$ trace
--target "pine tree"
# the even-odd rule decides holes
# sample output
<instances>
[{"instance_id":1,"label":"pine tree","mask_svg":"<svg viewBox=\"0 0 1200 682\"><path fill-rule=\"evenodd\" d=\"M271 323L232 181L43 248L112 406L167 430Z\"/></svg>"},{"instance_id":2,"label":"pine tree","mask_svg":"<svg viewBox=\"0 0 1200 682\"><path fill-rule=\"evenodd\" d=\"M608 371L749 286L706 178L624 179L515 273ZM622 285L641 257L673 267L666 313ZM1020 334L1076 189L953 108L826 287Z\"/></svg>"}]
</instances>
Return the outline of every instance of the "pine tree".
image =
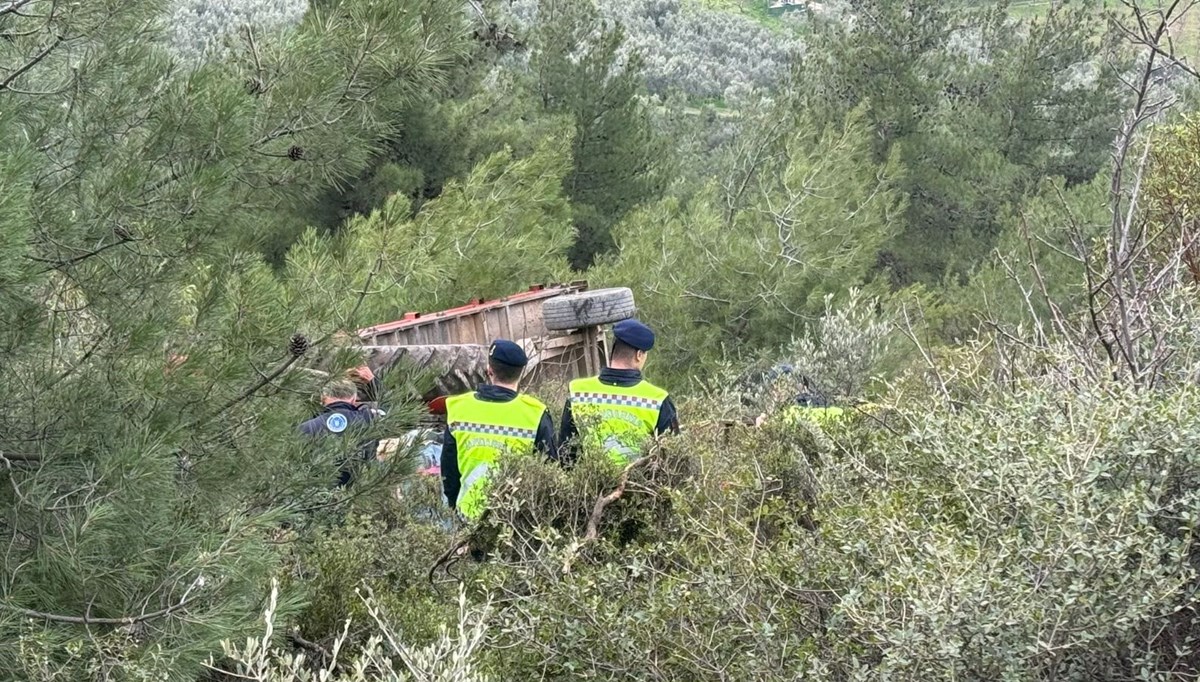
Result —
<instances>
[{"instance_id":1,"label":"pine tree","mask_svg":"<svg viewBox=\"0 0 1200 682\"><path fill-rule=\"evenodd\" d=\"M684 371L721 359L725 347L743 359L804 331L805 323L823 310L825 294L840 293L864 280L875 261L876 251L897 229L905 206L896 189L902 179L897 154L881 165L872 162L871 134L862 109L854 111L842 125L820 129L805 121L789 132L780 152L763 171L748 178L744 205L729 215L727 190L711 185L684 202L672 197L632 212L615 230L620 252L598 262L591 279L609 285L631 286L637 293L641 318L666 331L657 346L659 372Z\"/></svg>"},{"instance_id":2,"label":"pine tree","mask_svg":"<svg viewBox=\"0 0 1200 682\"><path fill-rule=\"evenodd\" d=\"M577 239L571 253L572 265L580 270L590 265L596 255L613 248L609 229L628 211L662 192L667 148L654 132L647 109L642 100L644 89L638 56L622 51L623 30L602 20L590 0L541 0L538 5L538 24L530 66L538 96L545 111L570 115L575 125L573 148L574 167L565 182L574 207Z\"/></svg>"},{"instance_id":3,"label":"pine tree","mask_svg":"<svg viewBox=\"0 0 1200 682\"><path fill-rule=\"evenodd\" d=\"M296 28L280 32L234 31L223 57L196 61L173 54L160 27L161 5L146 1L71 3L29 0L0 6L0 168L0 381L9 403L0 430L0 538L6 548L0 573L0 665L21 679L135 678L193 680L202 659L255 621L268 575L278 569L284 520L300 528L344 499L328 492L338 448L310 450L294 434L315 386L309 373L294 371L328 350L322 340L352 324L360 292L329 288L323 305L297 315L288 291L253 250L265 236L296 228L295 210L332 183L358 173L390 128L390 113L443 83L465 40L458 8L424 0L379 3L351 0L308 13ZM383 428L402 428L406 411L400 408ZM303 595L285 594L285 613ZM367 478L357 492L373 490Z\"/></svg>"},{"instance_id":4,"label":"pine tree","mask_svg":"<svg viewBox=\"0 0 1200 682\"><path fill-rule=\"evenodd\" d=\"M449 182L441 196L426 203L415 216L410 216L410 204L404 195L392 195L380 209L349 221L336 239L326 239L311 230L291 251L281 273L292 309L303 316L318 316L328 304L329 289L373 292L358 308L354 322L363 325L408 311L426 311L458 305L471 298L496 298L527 288L530 284L564 279L569 270L565 255L571 239L570 206L562 191L562 182L570 167L569 151L561 142L570 137L570 130L558 130L525 159L514 159L510 151L491 155L463 179Z\"/></svg>"},{"instance_id":5,"label":"pine tree","mask_svg":"<svg viewBox=\"0 0 1200 682\"><path fill-rule=\"evenodd\" d=\"M906 170L905 193L909 199L904 228L880 256L897 284L965 275L986 258L1000 232L1002 216L1047 175L1064 175L1072 183L1088 182L1103 165L1121 101L1120 84L1112 67L1113 44L1104 30L1104 18L1091 3L1066 3L1052 7L1043 19L1010 19L1006 2L988 3L966 8L932 0L858 0L850 4L854 23L828 22L821 27L802 67L797 108L818 112L819 120L834 122L859 103L868 103L877 160L898 147Z\"/></svg>"}]
</instances>

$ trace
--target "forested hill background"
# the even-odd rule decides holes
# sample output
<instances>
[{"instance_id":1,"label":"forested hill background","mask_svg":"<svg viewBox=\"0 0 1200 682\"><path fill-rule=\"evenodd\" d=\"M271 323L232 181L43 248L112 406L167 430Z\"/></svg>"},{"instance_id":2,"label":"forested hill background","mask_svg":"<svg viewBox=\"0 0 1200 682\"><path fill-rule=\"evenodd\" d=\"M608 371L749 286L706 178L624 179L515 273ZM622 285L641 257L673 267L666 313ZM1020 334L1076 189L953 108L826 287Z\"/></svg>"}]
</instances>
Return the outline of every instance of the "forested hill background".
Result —
<instances>
[{"instance_id":1,"label":"forested hill background","mask_svg":"<svg viewBox=\"0 0 1200 682\"><path fill-rule=\"evenodd\" d=\"M858 0L788 3L721 0L0 0L0 452L0 680L574 680L921 679L1188 680L1200 675L1197 522L1200 517L1200 328L1197 199L1200 195L1200 8L1185 0L1001 2ZM442 506L436 479L413 476L406 452L365 471L349 492L328 486L345 443L301 443L295 425L312 414L317 368L336 372L356 364L347 330L571 277L635 290L640 316L660 334L647 374L673 392L686 428L621 473L590 452L570 471L535 459L512 459L494 475L488 517L465 527ZM799 387L763 370L787 362L848 411L825 426L773 418ZM418 422L417 396L430 378L396 370L383 377L388 412L372 435L398 436Z\"/></svg>"}]
</instances>

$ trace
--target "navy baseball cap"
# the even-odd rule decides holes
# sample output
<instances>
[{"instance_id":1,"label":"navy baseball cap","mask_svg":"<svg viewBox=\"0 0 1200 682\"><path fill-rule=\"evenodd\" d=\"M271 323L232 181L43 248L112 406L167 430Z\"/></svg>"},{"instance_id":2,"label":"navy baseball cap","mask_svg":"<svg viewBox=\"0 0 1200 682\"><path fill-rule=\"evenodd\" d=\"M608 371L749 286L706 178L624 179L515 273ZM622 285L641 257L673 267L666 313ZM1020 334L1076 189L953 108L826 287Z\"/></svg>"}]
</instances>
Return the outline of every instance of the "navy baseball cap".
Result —
<instances>
[{"instance_id":1,"label":"navy baseball cap","mask_svg":"<svg viewBox=\"0 0 1200 682\"><path fill-rule=\"evenodd\" d=\"M648 351L653 348L655 341L655 334L650 328L639 321L632 319L617 322L613 327L613 331L615 338L638 350Z\"/></svg>"},{"instance_id":2,"label":"navy baseball cap","mask_svg":"<svg viewBox=\"0 0 1200 682\"><path fill-rule=\"evenodd\" d=\"M492 342L489 351L489 358L497 362L514 367L523 367L527 365L528 361L527 355L521 346L509 340L503 339L498 339Z\"/></svg>"}]
</instances>

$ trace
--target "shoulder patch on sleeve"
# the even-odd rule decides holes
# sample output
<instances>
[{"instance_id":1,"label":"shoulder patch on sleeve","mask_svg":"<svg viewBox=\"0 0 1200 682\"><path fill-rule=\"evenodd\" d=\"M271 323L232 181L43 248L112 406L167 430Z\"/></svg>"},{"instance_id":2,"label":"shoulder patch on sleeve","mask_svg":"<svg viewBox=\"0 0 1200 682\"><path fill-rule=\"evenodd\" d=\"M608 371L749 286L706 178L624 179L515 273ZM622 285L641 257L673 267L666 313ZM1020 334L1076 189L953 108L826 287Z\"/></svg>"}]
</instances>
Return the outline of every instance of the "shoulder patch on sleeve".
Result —
<instances>
[{"instance_id":1,"label":"shoulder patch on sleeve","mask_svg":"<svg viewBox=\"0 0 1200 682\"><path fill-rule=\"evenodd\" d=\"M348 421L345 415L336 412L329 415L325 420L325 426L330 432L339 433L345 431L348 425Z\"/></svg>"}]
</instances>

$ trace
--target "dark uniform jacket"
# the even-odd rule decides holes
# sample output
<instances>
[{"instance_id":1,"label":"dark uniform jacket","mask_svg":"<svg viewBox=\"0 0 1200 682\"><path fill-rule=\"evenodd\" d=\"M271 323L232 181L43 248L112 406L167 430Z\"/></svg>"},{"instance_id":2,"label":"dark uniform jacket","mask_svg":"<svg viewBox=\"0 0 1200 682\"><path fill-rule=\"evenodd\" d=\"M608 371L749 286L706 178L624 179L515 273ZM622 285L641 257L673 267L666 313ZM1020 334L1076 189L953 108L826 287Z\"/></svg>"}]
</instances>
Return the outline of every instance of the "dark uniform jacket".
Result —
<instances>
[{"instance_id":1,"label":"dark uniform jacket","mask_svg":"<svg viewBox=\"0 0 1200 682\"><path fill-rule=\"evenodd\" d=\"M573 418L569 397L564 407L559 436L559 451L561 462L572 463L577 455L577 443L578 429ZM634 386L643 381L642 373L635 369L622 369L604 368L598 376L601 383L614 386L627 387ZM669 395L660 406L658 419L654 434L659 435L669 432L678 432L679 428L677 411Z\"/></svg>"},{"instance_id":2,"label":"dark uniform jacket","mask_svg":"<svg viewBox=\"0 0 1200 682\"><path fill-rule=\"evenodd\" d=\"M458 464L457 444L447 425L444 431L440 467L443 483L443 491L449 505L454 506L461 488L461 475ZM557 449L554 440L554 429L551 415L546 411L543 415L536 432L534 448L552 459L557 458ZM485 384L479 386L475 394L476 399L490 402L505 403L516 399L518 394L514 391L495 385Z\"/></svg>"},{"instance_id":3,"label":"dark uniform jacket","mask_svg":"<svg viewBox=\"0 0 1200 682\"><path fill-rule=\"evenodd\" d=\"M350 403L338 401L326 405L318 415L302 423L298 429L304 435L316 437L325 436L341 436L347 433L359 433L374 419L374 415L369 409L362 409ZM359 458L365 461L374 458L378 445L378 440L367 440L359 448ZM348 486L353 477L351 462L343 460L340 465L338 486Z\"/></svg>"}]
</instances>

